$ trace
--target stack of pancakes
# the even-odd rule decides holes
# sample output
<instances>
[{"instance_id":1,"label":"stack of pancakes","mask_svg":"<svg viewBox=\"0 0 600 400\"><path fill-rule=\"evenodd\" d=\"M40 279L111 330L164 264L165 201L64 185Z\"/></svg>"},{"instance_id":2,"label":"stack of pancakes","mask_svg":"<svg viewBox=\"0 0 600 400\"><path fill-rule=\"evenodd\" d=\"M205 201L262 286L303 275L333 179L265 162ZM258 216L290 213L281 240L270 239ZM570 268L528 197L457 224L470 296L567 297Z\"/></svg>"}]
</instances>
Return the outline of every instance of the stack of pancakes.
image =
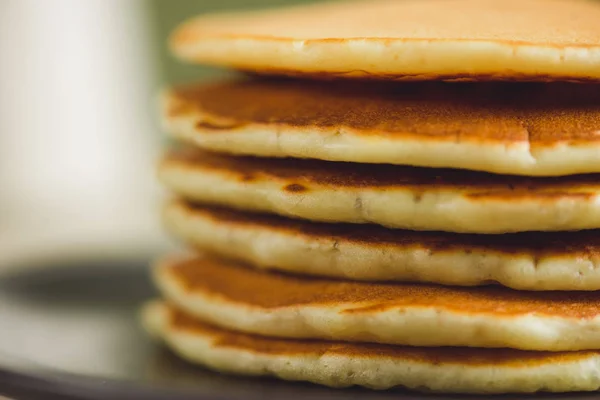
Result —
<instances>
[{"instance_id":1,"label":"stack of pancakes","mask_svg":"<svg viewBox=\"0 0 600 400\"><path fill-rule=\"evenodd\" d=\"M166 127L181 144L169 151L159 168L160 179L178 197L165 208L166 227L198 252L164 259L154 270L155 280L166 300L147 305L144 315L147 327L184 358L217 370L250 375L268 375L340 387L359 385L379 389L401 386L419 390L482 393L596 390L600 385L600 234L600 157L600 65L600 4L585 0L410 0L322 4L264 12L205 16L187 22L173 35L172 48L184 60L224 66L252 73L243 77L170 89L163 98Z\"/></svg>"}]
</instances>

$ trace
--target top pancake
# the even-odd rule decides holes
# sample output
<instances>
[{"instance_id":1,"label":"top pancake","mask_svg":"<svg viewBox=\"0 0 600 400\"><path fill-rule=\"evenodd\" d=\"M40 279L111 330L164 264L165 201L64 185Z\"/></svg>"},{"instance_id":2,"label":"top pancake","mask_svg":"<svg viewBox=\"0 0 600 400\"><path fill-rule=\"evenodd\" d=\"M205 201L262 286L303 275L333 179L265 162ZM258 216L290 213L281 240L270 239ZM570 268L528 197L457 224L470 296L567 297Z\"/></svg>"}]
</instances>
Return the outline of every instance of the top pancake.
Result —
<instances>
[{"instance_id":1,"label":"top pancake","mask_svg":"<svg viewBox=\"0 0 600 400\"><path fill-rule=\"evenodd\" d=\"M590 0L441 0L365 1L313 5L266 11L201 16L181 26L172 37L171 46L175 54L186 61L210 64L260 72L294 75L305 74L323 77L368 77L409 80L439 79L456 80L559 80L600 81L600 5Z\"/></svg>"},{"instance_id":2,"label":"top pancake","mask_svg":"<svg viewBox=\"0 0 600 400\"><path fill-rule=\"evenodd\" d=\"M550 84L484 84L406 83L322 82L259 79L255 80L236 80L174 88L164 95L163 112L167 130L176 137L212 151L271 157L294 157L365 163L383 163L444 168L457 168L507 174L547 176L600 172L600 85Z\"/></svg>"}]
</instances>

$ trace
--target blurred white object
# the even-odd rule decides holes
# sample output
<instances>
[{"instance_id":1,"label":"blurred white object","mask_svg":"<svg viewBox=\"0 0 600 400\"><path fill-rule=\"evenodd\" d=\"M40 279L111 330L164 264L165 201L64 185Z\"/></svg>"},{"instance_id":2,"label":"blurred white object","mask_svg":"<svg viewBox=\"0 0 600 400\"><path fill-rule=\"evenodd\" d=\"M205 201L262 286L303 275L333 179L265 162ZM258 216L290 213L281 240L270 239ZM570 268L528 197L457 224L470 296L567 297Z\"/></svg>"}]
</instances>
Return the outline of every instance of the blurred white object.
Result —
<instances>
[{"instance_id":1,"label":"blurred white object","mask_svg":"<svg viewBox=\"0 0 600 400\"><path fill-rule=\"evenodd\" d=\"M0 0L0 266L47 258L99 255L136 255L155 248L163 243L157 220L158 190L154 182L154 164L160 140L156 127L153 103L155 86L149 27L143 0Z\"/></svg>"}]
</instances>

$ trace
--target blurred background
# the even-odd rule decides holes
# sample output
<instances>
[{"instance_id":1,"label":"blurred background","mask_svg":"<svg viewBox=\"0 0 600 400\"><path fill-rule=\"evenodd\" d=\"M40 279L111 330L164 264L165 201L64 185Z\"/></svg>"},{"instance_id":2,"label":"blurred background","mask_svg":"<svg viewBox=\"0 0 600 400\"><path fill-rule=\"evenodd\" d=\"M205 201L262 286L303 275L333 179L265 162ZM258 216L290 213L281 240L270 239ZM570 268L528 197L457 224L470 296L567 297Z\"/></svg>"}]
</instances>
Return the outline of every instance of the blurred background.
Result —
<instances>
[{"instance_id":1,"label":"blurred background","mask_svg":"<svg viewBox=\"0 0 600 400\"><path fill-rule=\"evenodd\" d=\"M208 11L241 8L257 8L295 3L285 0L0 0L0 268L4 270L60 260L95 257L112 258L136 258L157 255L171 246L160 230L159 207L163 194L154 179L154 166L163 141L156 115L156 92L167 83L206 79L218 72L207 68L180 64L169 56L166 46L167 34L185 18Z\"/></svg>"}]
</instances>

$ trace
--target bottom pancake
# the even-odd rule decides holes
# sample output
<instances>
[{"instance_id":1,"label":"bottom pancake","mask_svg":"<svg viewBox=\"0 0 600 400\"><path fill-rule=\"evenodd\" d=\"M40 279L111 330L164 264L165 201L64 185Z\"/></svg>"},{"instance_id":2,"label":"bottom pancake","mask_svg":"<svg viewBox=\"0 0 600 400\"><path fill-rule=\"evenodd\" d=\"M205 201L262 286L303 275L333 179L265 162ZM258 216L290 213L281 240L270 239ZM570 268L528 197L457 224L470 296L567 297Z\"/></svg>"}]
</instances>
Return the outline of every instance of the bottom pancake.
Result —
<instances>
[{"instance_id":1,"label":"bottom pancake","mask_svg":"<svg viewBox=\"0 0 600 400\"><path fill-rule=\"evenodd\" d=\"M194 363L198 363L219 371L252 376L274 376L285 380L306 381L334 387L346 387L356 385L377 389L387 389L400 386L415 390L460 393L506 393L543 391L558 392L599 390L600 384L600 351L560 352L538 352L502 349L452 348L423 348L373 344L277 339L233 332L211 326L187 315L164 303L152 302L143 309L143 321L149 332L164 340L166 344L182 357Z\"/></svg>"}]
</instances>

